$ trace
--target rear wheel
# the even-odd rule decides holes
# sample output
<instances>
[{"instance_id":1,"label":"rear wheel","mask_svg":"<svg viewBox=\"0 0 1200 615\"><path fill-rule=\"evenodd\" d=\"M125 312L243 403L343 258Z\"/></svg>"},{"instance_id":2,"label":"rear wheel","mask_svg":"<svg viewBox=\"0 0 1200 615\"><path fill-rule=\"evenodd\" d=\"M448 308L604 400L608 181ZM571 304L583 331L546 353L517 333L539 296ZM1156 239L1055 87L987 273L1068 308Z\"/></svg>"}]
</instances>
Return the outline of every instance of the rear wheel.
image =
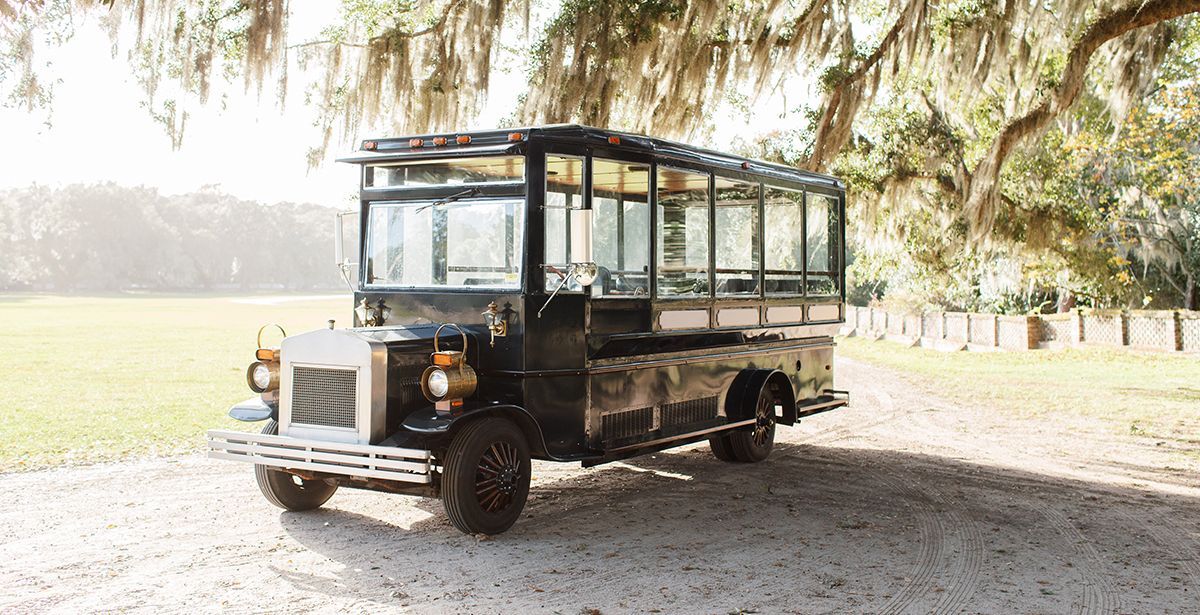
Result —
<instances>
[{"instance_id":1,"label":"rear wheel","mask_svg":"<svg viewBox=\"0 0 1200 615\"><path fill-rule=\"evenodd\" d=\"M337 490L337 485L318 480L306 480L292 474L263 465L255 465L255 475L258 486L267 500L275 506L291 511L305 511L318 508L328 500ZM276 435L278 426L275 420L269 419L261 433L268 435Z\"/></svg>"},{"instance_id":2,"label":"rear wheel","mask_svg":"<svg viewBox=\"0 0 1200 615\"><path fill-rule=\"evenodd\" d=\"M459 530L466 533L499 534L510 528L520 516L527 498L531 474L530 450L523 433L514 423L506 419L495 417L471 422L452 438L443 466L442 491L443 505L450 521Z\"/></svg>"},{"instance_id":3,"label":"rear wheel","mask_svg":"<svg viewBox=\"0 0 1200 615\"><path fill-rule=\"evenodd\" d=\"M708 441L713 455L719 460L727 462L733 462L738 460L734 453L729 434L720 434L722 435L711 436Z\"/></svg>"},{"instance_id":4,"label":"rear wheel","mask_svg":"<svg viewBox=\"0 0 1200 615\"><path fill-rule=\"evenodd\" d=\"M776 422L776 415L775 408L778 402L778 397L769 384L761 392L755 406L755 423L751 429L734 431L729 434L732 452L738 461L750 463L763 461L768 457L773 447Z\"/></svg>"}]
</instances>

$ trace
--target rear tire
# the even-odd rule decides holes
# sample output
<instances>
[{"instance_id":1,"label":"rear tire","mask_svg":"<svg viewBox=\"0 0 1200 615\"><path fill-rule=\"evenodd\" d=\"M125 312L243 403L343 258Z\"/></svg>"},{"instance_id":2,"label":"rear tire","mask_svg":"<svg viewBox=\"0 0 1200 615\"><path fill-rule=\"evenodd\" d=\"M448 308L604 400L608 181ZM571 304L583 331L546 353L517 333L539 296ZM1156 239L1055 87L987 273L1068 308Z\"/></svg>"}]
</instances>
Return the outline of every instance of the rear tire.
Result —
<instances>
[{"instance_id":1,"label":"rear tire","mask_svg":"<svg viewBox=\"0 0 1200 615\"><path fill-rule=\"evenodd\" d=\"M756 423L749 430L738 430L730 433L729 437L733 454L739 462L756 463L765 460L772 450L776 424L775 406L778 402L778 397L770 385L766 385L760 394L755 406L755 413Z\"/></svg>"},{"instance_id":2,"label":"rear tire","mask_svg":"<svg viewBox=\"0 0 1200 615\"><path fill-rule=\"evenodd\" d=\"M732 462L737 461L737 457L735 456L729 434L720 434L722 435L711 436L708 440L712 453L718 459L725 462Z\"/></svg>"},{"instance_id":3,"label":"rear tire","mask_svg":"<svg viewBox=\"0 0 1200 615\"><path fill-rule=\"evenodd\" d=\"M503 418L493 417L470 422L452 438L443 466L444 471L441 488L443 504L448 518L457 529L468 534L499 534L509 529L519 519L528 495L531 473L531 459L529 446L523 433L513 422Z\"/></svg>"},{"instance_id":4,"label":"rear tire","mask_svg":"<svg viewBox=\"0 0 1200 615\"><path fill-rule=\"evenodd\" d=\"M311 510L321 507L337 490L337 485L318 480L306 480L292 474L266 466L255 464L255 475L257 483L264 497L272 504L283 509L295 512ZM275 419L269 419L261 432L266 435L276 435L278 427Z\"/></svg>"}]
</instances>

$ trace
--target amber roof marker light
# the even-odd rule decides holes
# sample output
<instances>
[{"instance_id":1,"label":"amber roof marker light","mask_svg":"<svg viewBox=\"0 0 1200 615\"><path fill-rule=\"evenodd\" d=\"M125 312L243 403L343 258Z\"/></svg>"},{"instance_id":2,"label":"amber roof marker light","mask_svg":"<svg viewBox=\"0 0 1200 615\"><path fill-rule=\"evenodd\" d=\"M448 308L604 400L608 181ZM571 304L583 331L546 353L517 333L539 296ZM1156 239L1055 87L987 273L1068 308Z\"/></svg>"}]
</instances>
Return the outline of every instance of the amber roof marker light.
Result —
<instances>
[{"instance_id":1,"label":"amber roof marker light","mask_svg":"<svg viewBox=\"0 0 1200 615\"><path fill-rule=\"evenodd\" d=\"M508 138L509 141L515 142L524 141L524 134L519 132L512 132L514 133L509 133Z\"/></svg>"},{"instance_id":2,"label":"amber roof marker light","mask_svg":"<svg viewBox=\"0 0 1200 615\"><path fill-rule=\"evenodd\" d=\"M378 143L375 141L369 140L367 141L363 141L361 145L361 149L369 151L375 151L378 147Z\"/></svg>"},{"instance_id":3,"label":"amber roof marker light","mask_svg":"<svg viewBox=\"0 0 1200 615\"><path fill-rule=\"evenodd\" d=\"M415 148L423 147L424 143L424 139L414 138L409 141L410 147Z\"/></svg>"},{"instance_id":4,"label":"amber roof marker light","mask_svg":"<svg viewBox=\"0 0 1200 615\"><path fill-rule=\"evenodd\" d=\"M609 144L614 145L621 145L621 140L619 136L609 136L607 140Z\"/></svg>"},{"instance_id":5,"label":"amber roof marker light","mask_svg":"<svg viewBox=\"0 0 1200 615\"><path fill-rule=\"evenodd\" d=\"M461 135L456 138L456 143L460 145L469 145L472 141L472 137L468 135Z\"/></svg>"}]
</instances>

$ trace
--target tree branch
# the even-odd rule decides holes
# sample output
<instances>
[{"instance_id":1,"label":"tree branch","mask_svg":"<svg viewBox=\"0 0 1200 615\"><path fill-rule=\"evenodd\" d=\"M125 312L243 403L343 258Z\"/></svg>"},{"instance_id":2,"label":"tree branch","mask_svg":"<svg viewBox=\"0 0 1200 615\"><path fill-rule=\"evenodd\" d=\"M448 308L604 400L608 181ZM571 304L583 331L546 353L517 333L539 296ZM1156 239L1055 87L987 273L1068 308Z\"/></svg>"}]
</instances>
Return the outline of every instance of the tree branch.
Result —
<instances>
[{"instance_id":1,"label":"tree branch","mask_svg":"<svg viewBox=\"0 0 1200 615\"><path fill-rule=\"evenodd\" d=\"M842 77L830 90L825 100L814 138L812 150L807 163L809 169L822 171L842 149L849 140L849 126L857 109L860 93L852 91L878 64L898 41L902 32L913 22L915 12L925 6L925 0L910 0L874 51L860 62L856 68Z\"/></svg>"},{"instance_id":2,"label":"tree branch","mask_svg":"<svg viewBox=\"0 0 1200 615\"><path fill-rule=\"evenodd\" d=\"M1028 136L1041 131L1052 120L1072 105L1083 86L1089 61L1097 49L1103 44L1132 30L1184 15L1200 11L1200 0L1133 0L1127 4L1099 18L1088 27L1070 51L1059 85L1035 107L1022 116L1009 122L992 141L987 153L968 177L968 195L964 210L977 238L989 232L996 213L996 193L1001 166L1015 147Z\"/></svg>"},{"instance_id":3,"label":"tree branch","mask_svg":"<svg viewBox=\"0 0 1200 615\"><path fill-rule=\"evenodd\" d=\"M451 0L445 7L437 21L422 29L408 32L393 29L371 38L366 42L357 42L330 40L321 40L309 41L288 46L287 49L294 49L325 45L332 45L359 48L369 48L382 41L411 39L438 32L444 29L451 14L467 0Z\"/></svg>"}]
</instances>

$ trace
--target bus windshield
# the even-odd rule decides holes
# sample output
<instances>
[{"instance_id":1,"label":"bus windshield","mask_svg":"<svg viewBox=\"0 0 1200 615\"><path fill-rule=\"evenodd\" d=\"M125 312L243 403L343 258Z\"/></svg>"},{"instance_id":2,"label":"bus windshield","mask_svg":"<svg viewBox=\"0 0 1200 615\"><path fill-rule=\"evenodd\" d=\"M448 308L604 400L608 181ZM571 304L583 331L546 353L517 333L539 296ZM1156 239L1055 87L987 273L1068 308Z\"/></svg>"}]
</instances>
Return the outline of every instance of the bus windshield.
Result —
<instances>
[{"instance_id":1,"label":"bus windshield","mask_svg":"<svg viewBox=\"0 0 1200 615\"><path fill-rule=\"evenodd\" d=\"M424 288L516 289L520 287L524 221L524 202L518 198L461 200L448 202L422 201L395 203L372 203L368 220L366 282L368 286Z\"/></svg>"}]
</instances>

